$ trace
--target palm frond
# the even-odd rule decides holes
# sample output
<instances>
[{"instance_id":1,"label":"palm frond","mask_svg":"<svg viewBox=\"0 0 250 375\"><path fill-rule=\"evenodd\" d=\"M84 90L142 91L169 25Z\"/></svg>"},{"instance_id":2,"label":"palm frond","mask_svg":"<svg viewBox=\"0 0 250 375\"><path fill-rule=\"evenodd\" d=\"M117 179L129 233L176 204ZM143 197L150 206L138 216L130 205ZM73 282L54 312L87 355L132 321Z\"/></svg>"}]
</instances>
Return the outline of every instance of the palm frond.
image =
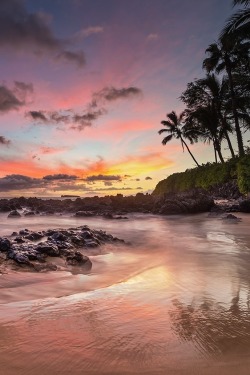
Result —
<instances>
[{"instance_id":1,"label":"palm frond","mask_svg":"<svg viewBox=\"0 0 250 375\"><path fill-rule=\"evenodd\" d=\"M167 114L167 116L172 122L173 123L172 126L175 125L173 126L177 126L178 120L178 119L177 115L175 111L170 112L172 113Z\"/></svg>"},{"instance_id":2,"label":"palm frond","mask_svg":"<svg viewBox=\"0 0 250 375\"><path fill-rule=\"evenodd\" d=\"M250 0L233 0L233 6L239 5L243 5L246 6L250 5Z\"/></svg>"},{"instance_id":3,"label":"palm frond","mask_svg":"<svg viewBox=\"0 0 250 375\"><path fill-rule=\"evenodd\" d=\"M171 135L168 136L163 138L162 143L164 145L165 145L171 140L173 136Z\"/></svg>"},{"instance_id":4,"label":"palm frond","mask_svg":"<svg viewBox=\"0 0 250 375\"><path fill-rule=\"evenodd\" d=\"M250 9L241 9L235 13L227 20L226 24L221 33L219 37L219 38L222 42L226 37L231 36L235 36L236 39L237 37L236 29L244 25L249 27L250 17ZM235 35L232 34L236 33L235 34Z\"/></svg>"},{"instance_id":5,"label":"palm frond","mask_svg":"<svg viewBox=\"0 0 250 375\"><path fill-rule=\"evenodd\" d=\"M215 69L216 73L218 73L218 74L224 70L225 68L225 62L223 61L217 65Z\"/></svg>"},{"instance_id":6,"label":"palm frond","mask_svg":"<svg viewBox=\"0 0 250 375\"><path fill-rule=\"evenodd\" d=\"M170 133L172 133L171 129L160 129L158 132L158 134L161 134L165 132Z\"/></svg>"},{"instance_id":7,"label":"palm frond","mask_svg":"<svg viewBox=\"0 0 250 375\"><path fill-rule=\"evenodd\" d=\"M173 128L174 126L174 125L171 121L165 120L163 120L162 122L161 120L161 124L170 128Z\"/></svg>"}]
</instances>

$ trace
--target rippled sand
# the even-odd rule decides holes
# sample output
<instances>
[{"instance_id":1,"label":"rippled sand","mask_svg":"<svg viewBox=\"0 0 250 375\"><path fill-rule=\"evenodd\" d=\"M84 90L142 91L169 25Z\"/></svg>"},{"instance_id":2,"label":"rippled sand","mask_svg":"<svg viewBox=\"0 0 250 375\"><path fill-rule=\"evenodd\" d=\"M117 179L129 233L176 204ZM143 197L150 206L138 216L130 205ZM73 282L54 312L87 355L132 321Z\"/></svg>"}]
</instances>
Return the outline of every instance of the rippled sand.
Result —
<instances>
[{"instance_id":1,"label":"rippled sand","mask_svg":"<svg viewBox=\"0 0 250 375\"><path fill-rule=\"evenodd\" d=\"M110 253L92 257L93 265L91 273L84 275L59 272L45 274L25 273L0 274L0 375L105 374L181 374L250 375L250 319L249 310L250 276L250 216L240 215L243 219L241 223L233 224L203 215L164 218L138 215L125 222L97 219L81 219L60 217L43 218L26 218L22 221L6 221L5 216L0 217L1 235L10 233L18 228L40 229L87 224L93 228L104 229L134 244L123 248L109 247Z\"/></svg>"}]
</instances>

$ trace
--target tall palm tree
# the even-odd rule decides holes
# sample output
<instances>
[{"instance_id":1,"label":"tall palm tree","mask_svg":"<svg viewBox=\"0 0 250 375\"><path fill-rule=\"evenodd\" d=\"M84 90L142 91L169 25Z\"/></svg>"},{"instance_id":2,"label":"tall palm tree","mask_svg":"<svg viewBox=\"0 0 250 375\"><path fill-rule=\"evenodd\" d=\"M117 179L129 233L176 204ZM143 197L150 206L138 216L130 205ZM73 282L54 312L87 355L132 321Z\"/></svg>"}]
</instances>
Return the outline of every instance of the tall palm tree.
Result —
<instances>
[{"instance_id":1,"label":"tall palm tree","mask_svg":"<svg viewBox=\"0 0 250 375\"><path fill-rule=\"evenodd\" d=\"M170 112L172 113L167 114L167 120L160 121L162 122L160 123L166 127L166 128L161 129L157 132L160 134L164 133L168 133L168 135L162 139L162 144L165 145L170 141L173 139L180 139L183 150L184 152L184 145L197 166L199 167L199 165L197 161L191 152L187 144L183 138L187 138L191 143L193 143L195 139L193 133L192 135L192 131L186 131L185 133L183 119L185 115L185 111L183 112L178 116L177 115L175 111Z\"/></svg>"},{"instance_id":2,"label":"tall palm tree","mask_svg":"<svg viewBox=\"0 0 250 375\"><path fill-rule=\"evenodd\" d=\"M219 121L218 114L215 107L209 104L208 105L200 106L193 110L187 110L186 113L187 115L185 119L185 129L192 129L193 133L195 133L198 138L204 141L204 143L208 143L212 142L214 148L215 160L217 164L217 153L222 164L224 161L221 150L221 143L223 134L219 126Z\"/></svg>"},{"instance_id":3,"label":"tall palm tree","mask_svg":"<svg viewBox=\"0 0 250 375\"><path fill-rule=\"evenodd\" d=\"M239 153L239 157L244 155L244 148L242 135L240 127L236 104L236 97L233 76L233 70L237 65L239 57L240 55L243 58L247 58L244 44L240 42L235 43L229 38L227 38L222 41L218 43L214 43L209 46L206 51L210 56L203 61L203 67L209 72L214 71L214 70L218 73L225 70L227 74L228 78L232 103L232 108L235 124L235 128L237 139Z\"/></svg>"},{"instance_id":4,"label":"tall palm tree","mask_svg":"<svg viewBox=\"0 0 250 375\"><path fill-rule=\"evenodd\" d=\"M232 128L227 120L228 106L228 85L225 77L221 80L213 74L207 74L206 78L199 79L189 83L186 90L182 94L180 98L187 105L189 116L189 120L192 113L201 114L209 108L210 108L209 113L213 112L214 113L212 117L214 122L213 127L208 123L208 127L207 131L213 133L212 137L214 138L215 130L220 139L220 144L223 138L227 139L228 146L232 156L234 158L235 156L231 141L228 133L232 132ZM206 121L202 121L202 128L206 126ZM204 111L201 111L203 107Z\"/></svg>"}]
</instances>

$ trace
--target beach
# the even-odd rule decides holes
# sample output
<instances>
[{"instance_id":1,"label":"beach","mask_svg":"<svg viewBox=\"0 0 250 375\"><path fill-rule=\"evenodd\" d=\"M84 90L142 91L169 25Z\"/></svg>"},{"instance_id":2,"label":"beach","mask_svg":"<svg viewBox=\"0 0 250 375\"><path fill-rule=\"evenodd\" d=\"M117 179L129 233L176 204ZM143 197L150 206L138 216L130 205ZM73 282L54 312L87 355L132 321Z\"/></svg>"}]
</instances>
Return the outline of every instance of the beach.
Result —
<instances>
[{"instance_id":1,"label":"beach","mask_svg":"<svg viewBox=\"0 0 250 375\"><path fill-rule=\"evenodd\" d=\"M100 218L78 218L67 215L45 217L40 216L6 220L6 215L1 214L1 235L7 236L17 229L41 230L55 227L66 228L79 225L87 225L93 229L102 229L113 235L125 239L124 246L108 245L96 255L87 254L92 261L92 269L85 273L75 273L62 271L44 272L10 271L0 275L1 284L0 299L0 349L1 373L5 375L20 374L125 374L232 374L236 371L243 375L249 373L250 330L249 299L250 280L248 266L250 257L249 216L242 213L238 215L243 221L234 223L203 214L162 216L142 214L130 214L128 220L111 221Z\"/></svg>"}]
</instances>

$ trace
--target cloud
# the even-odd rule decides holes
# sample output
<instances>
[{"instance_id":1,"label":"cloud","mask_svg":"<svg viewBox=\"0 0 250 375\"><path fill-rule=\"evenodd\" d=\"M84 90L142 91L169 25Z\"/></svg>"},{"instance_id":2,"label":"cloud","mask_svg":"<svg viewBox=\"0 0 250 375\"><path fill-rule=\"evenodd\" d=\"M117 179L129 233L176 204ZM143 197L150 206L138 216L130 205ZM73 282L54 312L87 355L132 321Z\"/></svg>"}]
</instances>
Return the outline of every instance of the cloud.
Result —
<instances>
[{"instance_id":1,"label":"cloud","mask_svg":"<svg viewBox=\"0 0 250 375\"><path fill-rule=\"evenodd\" d=\"M44 111L30 111L26 114L29 116L34 120L36 121L40 121L39 120L46 123L47 121L48 123L48 120L46 116Z\"/></svg>"},{"instance_id":2,"label":"cloud","mask_svg":"<svg viewBox=\"0 0 250 375\"><path fill-rule=\"evenodd\" d=\"M98 174L100 175L95 175L89 176L85 179L84 180L88 182L99 181L121 181L121 176L117 175L106 175Z\"/></svg>"},{"instance_id":3,"label":"cloud","mask_svg":"<svg viewBox=\"0 0 250 375\"><path fill-rule=\"evenodd\" d=\"M24 103L18 99L12 91L8 88L4 86L0 86L0 111L3 112L7 112L11 110L18 110Z\"/></svg>"},{"instance_id":4,"label":"cloud","mask_svg":"<svg viewBox=\"0 0 250 375\"><path fill-rule=\"evenodd\" d=\"M76 33L74 34L73 39L78 40L78 39L82 39L94 34L98 34L103 33L104 29L103 27L99 26L93 26L86 28L82 29Z\"/></svg>"},{"instance_id":5,"label":"cloud","mask_svg":"<svg viewBox=\"0 0 250 375\"><path fill-rule=\"evenodd\" d=\"M104 184L106 186L113 186L112 182L108 181L105 181Z\"/></svg>"},{"instance_id":6,"label":"cloud","mask_svg":"<svg viewBox=\"0 0 250 375\"><path fill-rule=\"evenodd\" d=\"M148 35L147 38L148 41L155 41L159 39L159 35L156 33L152 33Z\"/></svg>"},{"instance_id":7,"label":"cloud","mask_svg":"<svg viewBox=\"0 0 250 375\"><path fill-rule=\"evenodd\" d=\"M0 48L8 47L14 50L25 50L34 54L48 54L57 59L61 59L73 62L79 66L83 66L85 63L83 52L65 50L66 41L56 38L49 26L48 21L51 17L41 12L31 13L26 9L25 4L22 0L0 0Z\"/></svg>"},{"instance_id":8,"label":"cloud","mask_svg":"<svg viewBox=\"0 0 250 375\"><path fill-rule=\"evenodd\" d=\"M32 178L27 176L16 174L11 174L13 175L8 175L2 178L0 178L0 191L3 192L14 190L22 190L27 189L33 187L37 187L41 185L41 180L36 178Z\"/></svg>"},{"instance_id":9,"label":"cloud","mask_svg":"<svg viewBox=\"0 0 250 375\"><path fill-rule=\"evenodd\" d=\"M45 180L51 181L60 180L65 180L63 181L70 180L76 180L77 178L78 177L74 175L62 174L55 174L51 175L47 175L42 178Z\"/></svg>"},{"instance_id":10,"label":"cloud","mask_svg":"<svg viewBox=\"0 0 250 375\"><path fill-rule=\"evenodd\" d=\"M65 147L61 147L61 148L45 146L41 146L41 148L37 151L44 155L49 154L53 154L62 152L68 149Z\"/></svg>"},{"instance_id":11,"label":"cloud","mask_svg":"<svg viewBox=\"0 0 250 375\"><path fill-rule=\"evenodd\" d=\"M4 136L0 136L0 144L8 146L10 145L11 141L5 138Z\"/></svg>"},{"instance_id":12,"label":"cloud","mask_svg":"<svg viewBox=\"0 0 250 375\"><path fill-rule=\"evenodd\" d=\"M123 88L118 89L112 86L108 87L105 87L101 90L93 94L93 103L97 102L101 100L109 101L113 101L119 99L124 99L137 96L142 94L142 92L139 88L135 87L131 87Z\"/></svg>"},{"instance_id":13,"label":"cloud","mask_svg":"<svg viewBox=\"0 0 250 375\"><path fill-rule=\"evenodd\" d=\"M14 83L14 87L10 88L6 87L5 85L1 85L0 88L0 112L4 113L8 112L12 110L18 110L18 109L26 104L26 101L27 95L33 92L33 85L22 82L17 81Z\"/></svg>"},{"instance_id":14,"label":"cloud","mask_svg":"<svg viewBox=\"0 0 250 375\"><path fill-rule=\"evenodd\" d=\"M77 65L82 66L86 64L86 62L84 54L82 51L75 52L69 51L62 51L55 57L60 60L64 60L70 62L75 62Z\"/></svg>"},{"instance_id":15,"label":"cloud","mask_svg":"<svg viewBox=\"0 0 250 375\"><path fill-rule=\"evenodd\" d=\"M100 116L104 115L107 111L103 108L93 111L90 111L83 114L74 114L72 118L72 122L75 124L71 126L71 129L75 129L80 131L84 129L85 127L90 126L91 126L93 121L97 120Z\"/></svg>"},{"instance_id":16,"label":"cloud","mask_svg":"<svg viewBox=\"0 0 250 375\"><path fill-rule=\"evenodd\" d=\"M148 176L144 179L147 180L152 180L152 178Z\"/></svg>"},{"instance_id":17,"label":"cloud","mask_svg":"<svg viewBox=\"0 0 250 375\"><path fill-rule=\"evenodd\" d=\"M64 124L64 125L68 124L72 124L71 129L79 130L79 131L83 130L86 126L91 126L93 121L97 120L101 116L106 113L106 109L100 109L96 110L92 110L81 113L76 113L71 110L65 111L41 111L43 110L35 111L30 111L26 113L26 117L30 118L38 124L45 123L43 124L55 125Z\"/></svg>"},{"instance_id":18,"label":"cloud","mask_svg":"<svg viewBox=\"0 0 250 375\"><path fill-rule=\"evenodd\" d=\"M142 91L136 87L119 88L119 89L112 87L104 87L101 91L95 92L92 96L92 100L87 104L82 112L76 112L72 110L64 110L52 111L36 110L30 111L26 113L26 117L30 118L40 125L42 123L51 125L56 124L54 125L62 124L64 125L71 124L71 129L79 130L80 131L87 127L92 126L92 123L102 116L107 113L106 107L108 103L114 101L118 99L129 99L129 98L141 95Z\"/></svg>"}]
</instances>

